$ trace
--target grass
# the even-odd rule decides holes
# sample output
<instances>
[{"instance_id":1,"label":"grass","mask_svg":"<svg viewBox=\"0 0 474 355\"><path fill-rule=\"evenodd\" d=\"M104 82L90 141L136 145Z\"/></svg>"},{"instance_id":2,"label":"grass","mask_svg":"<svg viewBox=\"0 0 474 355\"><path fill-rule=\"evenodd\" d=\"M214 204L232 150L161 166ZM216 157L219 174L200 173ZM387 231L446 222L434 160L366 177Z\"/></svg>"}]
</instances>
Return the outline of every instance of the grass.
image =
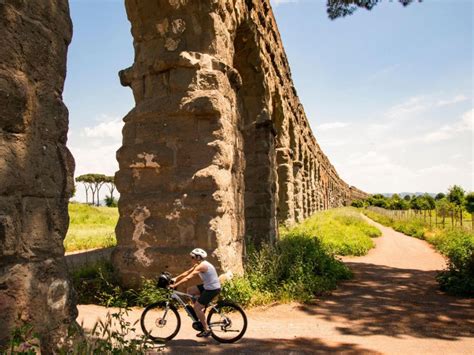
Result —
<instances>
[{"instance_id":1,"label":"grass","mask_svg":"<svg viewBox=\"0 0 474 355\"><path fill-rule=\"evenodd\" d=\"M341 208L317 213L300 224L290 229L282 228L280 232L281 238L274 246L267 245L251 252L247 262L245 275L230 282L224 286L223 293L225 297L245 305L262 305L273 301L284 302L295 300L304 302L311 300L315 295L327 293L336 288L339 281L351 278L352 274L348 267L338 260L334 255L365 255L374 245L371 238L381 236L381 231L367 223L356 209L350 208Z\"/></svg>"},{"instance_id":2,"label":"grass","mask_svg":"<svg viewBox=\"0 0 474 355\"><path fill-rule=\"evenodd\" d=\"M282 230L280 234L285 235L286 233L297 234L302 234L314 236L320 239L323 245L330 253L343 256L350 255L358 256L365 255L375 245L371 238L380 236L381 232L375 227L368 224L362 217L358 211L352 208L340 208L317 213L300 224L289 230Z\"/></svg>"},{"instance_id":3,"label":"grass","mask_svg":"<svg viewBox=\"0 0 474 355\"><path fill-rule=\"evenodd\" d=\"M357 210L350 208L345 208L318 213L294 228L281 230L281 239L274 245L263 245L258 250L249 245L245 273L243 277L238 277L225 284L222 294L222 298L228 298L245 306L267 304L272 302L303 301L311 300L315 295L329 292L337 287L338 282L352 277L351 271L334 255L364 255L373 245L371 237L379 236L381 232L364 221ZM160 298L161 294L152 280L144 281L142 287L136 290L127 290L120 287L112 265L106 264L81 269L73 274L74 285L81 303L97 303L110 306L143 305ZM94 220L101 220L96 208L87 206L72 206L76 211L80 225L94 225L91 221L92 217L86 216L88 211L95 211Z\"/></svg>"},{"instance_id":4,"label":"grass","mask_svg":"<svg viewBox=\"0 0 474 355\"><path fill-rule=\"evenodd\" d=\"M118 219L118 209L113 207L99 207L76 203L69 203L69 209L70 223L67 235L64 241L64 245L67 252L87 249L111 247L116 245L115 229Z\"/></svg>"}]
</instances>

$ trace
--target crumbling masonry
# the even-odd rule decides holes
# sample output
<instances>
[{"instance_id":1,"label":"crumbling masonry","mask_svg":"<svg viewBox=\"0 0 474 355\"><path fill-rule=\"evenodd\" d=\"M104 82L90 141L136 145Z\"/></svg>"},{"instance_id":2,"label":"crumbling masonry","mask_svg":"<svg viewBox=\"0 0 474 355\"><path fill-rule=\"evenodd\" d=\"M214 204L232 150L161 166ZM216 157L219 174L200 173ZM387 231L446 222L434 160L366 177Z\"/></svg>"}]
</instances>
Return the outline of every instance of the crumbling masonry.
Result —
<instances>
[{"instance_id":1,"label":"crumbling masonry","mask_svg":"<svg viewBox=\"0 0 474 355\"><path fill-rule=\"evenodd\" d=\"M314 138L293 84L288 63L273 14L268 0L230 0L210 1L172 0L148 1L126 0L126 6L134 37L135 59L133 66L120 72L121 83L132 88L137 106L124 118L123 145L116 155L121 169L116 175L116 183L121 195L119 205L120 219L116 230L119 244L113 260L125 283L133 284L143 276L150 277L164 270L176 272L189 265L188 252L197 245L210 251L221 270L242 271L242 256L247 242L258 244L277 240L279 224L291 225L302 220L318 210L341 206L366 195L342 181Z\"/></svg>"},{"instance_id":2,"label":"crumbling masonry","mask_svg":"<svg viewBox=\"0 0 474 355\"><path fill-rule=\"evenodd\" d=\"M241 272L246 241L258 245L276 240L279 224L291 225L319 210L342 205L366 195L342 181L316 142L297 96L275 21L268 0L125 0L134 38L135 60L133 66L119 73L122 84L132 88L137 106L124 118L123 145L116 155L121 166L115 180L121 193L119 222L117 228L118 246L113 259L125 283L134 284L142 277L154 276L162 270L177 271L188 265L187 252L197 246L207 249L220 269ZM63 240L68 226L67 204L73 188L74 161L66 147L68 114L62 100L67 48L71 38L71 25L67 0L0 0L0 344L4 343L12 328L24 322L32 324L40 335L43 349L47 354L77 315L64 260Z\"/></svg>"},{"instance_id":3,"label":"crumbling masonry","mask_svg":"<svg viewBox=\"0 0 474 355\"><path fill-rule=\"evenodd\" d=\"M73 179L74 161L66 146L68 123L68 112L62 100L62 93L66 70L67 47L71 39L72 29L67 1L58 0L0 0L0 346L13 328L23 322L31 324L40 335L44 353L59 341L68 325L76 316L76 309L72 295L72 289L64 259L63 240L68 227L68 202L74 186Z\"/></svg>"}]
</instances>

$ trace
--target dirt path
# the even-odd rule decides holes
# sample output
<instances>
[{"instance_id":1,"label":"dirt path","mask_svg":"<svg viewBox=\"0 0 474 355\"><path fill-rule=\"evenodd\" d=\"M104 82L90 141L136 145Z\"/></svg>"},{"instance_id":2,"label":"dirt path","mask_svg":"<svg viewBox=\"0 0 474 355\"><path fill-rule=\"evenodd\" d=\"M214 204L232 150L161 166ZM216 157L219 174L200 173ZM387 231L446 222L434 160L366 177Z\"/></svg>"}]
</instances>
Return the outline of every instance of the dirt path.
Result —
<instances>
[{"instance_id":1,"label":"dirt path","mask_svg":"<svg viewBox=\"0 0 474 355\"><path fill-rule=\"evenodd\" d=\"M164 351L172 353L230 353L234 354L259 353L282 353L291 354L329 352L352 354L366 353L405 354L472 354L474 350L474 300L451 297L438 291L435 279L436 271L443 268L445 263L442 257L423 241L412 238L370 221L383 231L383 236L376 239L376 247L363 257L343 258L356 274L354 279L341 285L332 295L317 300L311 305L291 304L279 305L266 308L248 310L249 328L244 338L237 344L221 345L212 340L196 338L188 318L182 314L183 325L180 332ZM82 318L86 326L91 326L97 316L105 314L105 308L96 306L79 306L79 322ZM130 314L132 320L138 319L141 311L137 309Z\"/></svg>"}]
</instances>

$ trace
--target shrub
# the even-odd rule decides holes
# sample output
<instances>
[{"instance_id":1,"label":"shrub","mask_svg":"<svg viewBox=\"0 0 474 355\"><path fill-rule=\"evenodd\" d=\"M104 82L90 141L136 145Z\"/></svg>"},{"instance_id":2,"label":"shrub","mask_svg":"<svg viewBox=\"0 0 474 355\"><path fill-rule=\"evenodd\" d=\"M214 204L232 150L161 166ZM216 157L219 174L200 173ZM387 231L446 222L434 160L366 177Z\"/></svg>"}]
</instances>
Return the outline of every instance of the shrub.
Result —
<instances>
[{"instance_id":1,"label":"shrub","mask_svg":"<svg viewBox=\"0 0 474 355\"><path fill-rule=\"evenodd\" d=\"M316 295L325 293L335 288L339 280L351 278L351 272L344 264L333 257L323 246L320 240L309 235L295 232L288 232L275 246L265 245L259 250L252 252L249 256L245 276L231 281L224 285L222 294L223 298L231 299L244 305L255 305L268 303L272 301L288 301L292 300L307 301Z\"/></svg>"},{"instance_id":2,"label":"shrub","mask_svg":"<svg viewBox=\"0 0 474 355\"><path fill-rule=\"evenodd\" d=\"M449 261L447 270L440 273L437 278L442 290L446 291L452 294L461 295L474 296L474 234L459 230L452 230L434 236L429 239L441 253L447 257Z\"/></svg>"},{"instance_id":3,"label":"shrub","mask_svg":"<svg viewBox=\"0 0 474 355\"><path fill-rule=\"evenodd\" d=\"M151 303L159 301L164 299L165 290L156 287L156 281L143 279L141 287L137 289L125 289L121 287L115 273L113 266L110 262L102 263L84 267L72 273L72 279L74 287L77 293L78 303L85 304L98 304L109 307L145 306Z\"/></svg>"},{"instance_id":4,"label":"shrub","mask_svg":"<svg viewBox=\"0 0 474 355\"><path fill-rule=\"evenodd\" d=\"M108 207L117 207L118 203L117 198L116 200L113 196L107 195L104 200L105 205Z\"/></svg>"},{"instance_id":5,"label":"shrub","mask_svg":"<svg viewBox=\"0 0 474 355\"><path fill-rule=\"evenodd\" d=\"M355 201L352 201L351 205L352 207L361 208L365 206L363 205L365 205L363 200L354 200Z\"/></svg>"}]
</instances>

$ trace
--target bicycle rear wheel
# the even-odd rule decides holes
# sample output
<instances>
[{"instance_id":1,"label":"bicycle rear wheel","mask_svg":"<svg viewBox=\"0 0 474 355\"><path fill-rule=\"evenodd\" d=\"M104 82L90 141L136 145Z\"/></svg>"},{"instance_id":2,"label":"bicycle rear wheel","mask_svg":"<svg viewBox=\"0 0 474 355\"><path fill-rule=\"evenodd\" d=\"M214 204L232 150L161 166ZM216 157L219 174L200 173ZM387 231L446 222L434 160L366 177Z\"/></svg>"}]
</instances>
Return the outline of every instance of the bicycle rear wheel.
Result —
<instances>
[{"instance_id":1,"label":"bicycle rear wheel","mask_svg":"<svg viewBox=\"0 0 474 355\"><path fill-rule=\"evenodd\" d=\"M246 331L247 327L247 318L241 307L231 302L225 301L221 301L211 308L207 320L208 325L212 332L211 334L214 339L222 343L232 343L237 341L242 338Z\"/></svg>"},{"instance_id":2,"label":"bicycle rear wheel","mask_svg":"<svg viewBox=\"0 0 474 355\"><path fill-rule=\"evenodd\" d=\"M175 306L166 302L158 302L150 305L146 307L141 316L140 323L143 333L155 342L161 342L170 340L176 336L180 328L181 322L179 314Z\"/></svg>"}]
</instances>

